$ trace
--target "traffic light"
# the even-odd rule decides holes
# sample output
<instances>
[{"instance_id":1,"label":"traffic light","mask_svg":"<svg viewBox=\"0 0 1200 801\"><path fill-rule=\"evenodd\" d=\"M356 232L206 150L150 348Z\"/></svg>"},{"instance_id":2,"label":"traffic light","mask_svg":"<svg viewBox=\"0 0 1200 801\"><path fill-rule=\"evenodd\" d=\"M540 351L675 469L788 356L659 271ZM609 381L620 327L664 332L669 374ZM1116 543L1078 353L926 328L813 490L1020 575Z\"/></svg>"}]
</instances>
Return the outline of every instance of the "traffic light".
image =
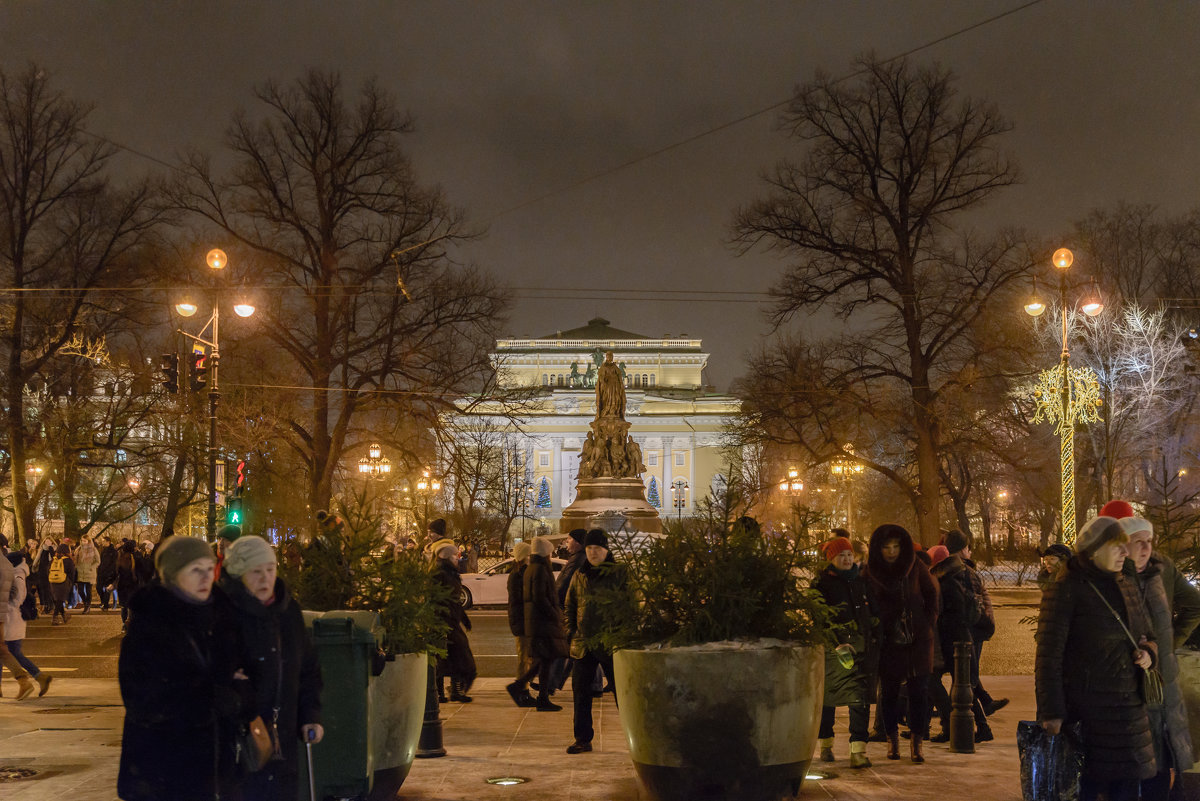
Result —
<instances>
[{"instance_id":1,"label":"traffic light","mask_svg":"<svg viewBox=\"0 0 1200 801\"><path fill-rule=\"evenodd\" d=\"M189 375L190 388L194 392L202 392L207 385L208 364L206 355L202 353L198 354L194 353L190 362Z\"/></svg>"},{"instance_id":2,"label":"traffic light","mask_svg":"<svg viewBox=\"0 0 1200 801\"><path fill-rule=\"evenodd\" d=\"M242 499L236 495L229 498L226 505L226 523L230 525L242 525L243 521L242 506Z\"/></svg>"},{"instance_id":3,"label":"traffic light","mask_svg":"<svg viewBox=\"0 0 1200 801\"><path fill-rule=\"evenodd\" d=\"M162 362L159 368L165 378L160 384L171 394L177 394L179 390L179 356L176 354L162 354Z\"/></svg>"}]
</instances>

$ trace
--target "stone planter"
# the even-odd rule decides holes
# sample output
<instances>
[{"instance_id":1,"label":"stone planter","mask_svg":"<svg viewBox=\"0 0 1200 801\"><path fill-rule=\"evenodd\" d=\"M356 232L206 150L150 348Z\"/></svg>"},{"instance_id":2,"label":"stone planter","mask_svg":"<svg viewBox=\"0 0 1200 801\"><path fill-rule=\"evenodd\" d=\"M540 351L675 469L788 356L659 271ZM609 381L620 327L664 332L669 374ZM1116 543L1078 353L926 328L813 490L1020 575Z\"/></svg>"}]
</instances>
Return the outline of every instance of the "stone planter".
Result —
<instances>
[{"instance_id":1,"label":"stone planter","mask_svg":"<svg viewBox=\"0 0 1200 801\"><path fill-rule=\"evenodd\" d=\"M369 687L371 713L368 740L374 772L374 778L369 799L392 799L406 778L413 763L424 715L429 658L423 653L398 654L393 662L387 662L381 674L371 680Z\"/></svg>"},{"instance_id":2,"label":"stone planter","mask_svg":"<svg viewBox=\"0 0 1200 801\"><path fill-rule=\"evenodd\" d=\"M618 651L614 658L620 716L641 786L648 798L658 801L772 801L797 795L814 752L823 697L824 649L820 646L802 646L774 641L718 643L690 647Z\"/></svg>"},{"instance_id":3,"label":"stone planter","mask_svg":"<svg viewBox=\"0 0 1200 801\"><path fill-rule=\"evenodd\" d=\"M1194 750L1200 746L1200 652L1188 650L1177 650L1176 655L1179 665L1178 683L1187 709L1190 732ZM1188 771L1192 785L1200 785L1200 763Z\"/></svg>"}]
</instances>

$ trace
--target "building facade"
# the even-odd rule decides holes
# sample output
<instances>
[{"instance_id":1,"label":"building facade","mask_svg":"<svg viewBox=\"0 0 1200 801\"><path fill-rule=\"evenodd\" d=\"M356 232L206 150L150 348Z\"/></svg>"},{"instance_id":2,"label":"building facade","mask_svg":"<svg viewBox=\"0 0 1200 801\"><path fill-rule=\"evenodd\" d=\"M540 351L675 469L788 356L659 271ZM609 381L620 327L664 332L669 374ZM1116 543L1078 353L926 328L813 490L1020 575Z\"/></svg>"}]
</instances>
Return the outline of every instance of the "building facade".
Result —
<instances>
[{"instance_id":1,"label":"building facade","mask_svg":"<svg viewBox=\"0 0 1200 801\"><path fill-rule=\"evenodd\" d=\"M736 397L716 393L702 381L709 354L703 352L701 340L682 337L655 338L614 328L604 318L594 318L586 326L538 338L498 340L492 359L500 389L534 388L534 398L524 405L516 421L497 424L500 404L476 403L469 414L460 414L451 422L453 431L489 431L496 447L506 450L525 505L524 515L554 528L562 510L574 500L581 448L595 413L595 373L606 352L611 350L626 379L626 418L631 424L630 434L640 447L645 468L642 477L647 499L663 516L688 516L705 497L723 493L729 471L724 431L740 408Z\"/></svg>"}]
</instances>

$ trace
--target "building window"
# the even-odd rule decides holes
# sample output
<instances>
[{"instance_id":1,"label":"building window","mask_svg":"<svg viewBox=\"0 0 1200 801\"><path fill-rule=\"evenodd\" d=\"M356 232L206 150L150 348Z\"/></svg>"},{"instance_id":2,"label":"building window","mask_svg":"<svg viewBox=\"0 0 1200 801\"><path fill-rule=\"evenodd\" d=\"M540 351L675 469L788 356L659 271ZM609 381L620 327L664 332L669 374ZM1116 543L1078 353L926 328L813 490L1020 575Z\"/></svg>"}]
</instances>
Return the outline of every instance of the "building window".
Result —
<instances>
[{"instance_id":1,"label":"building window","mask_svg":"<svg viewBox=\"0 0 1200 801\"><path fill-rule=\"evenodd\" d=\"M549 378L548 374L543 374L542 377L542 385L544 386L548 386L549 384Z\"/></svg>"},{"instance_id":2,"label":"building window","mask_svg":"<svg viewBox=\"0 0 1200 801\"><path fill-rule=\"evenodd\" d=\"M633 387L641 387L641 380L639 375L635 374L633 377Z\"/></svg>"},{"instance_id":3,"label":"building window","mask_svg":"<svg viewBox=\"0 0 1200 801\"><path fill-rule=\"evenodd\" d=\"M557 374L557 387L564 387L564 376L561 374Z\"/></svg>"},{"instance_id":4,"label":"building window","mask_svg":"<svg viewBox=\"0 0 1200 801\"><path fill-rule=\"evenodd\" d=\"M685 465L685 452L676 452L674 462L675 466L680 467Z\"/></svg>"},{"instance_id":5,"label":"building window","mask_svg":"<svg viewBox=\"0 0 1200 801\"><path fill-rule=\"evenodd\" d=\"M655 387L655 374L650 374L649 377L649 386L653 387L654 385Z\"/></svg>"},{"instance_id":6,"label":"building window","mask_svg":"<svg viewBox=\"0 0 1200 801\"><path fill-rule=\"evenodd\" d=\"M658 453L647 454L647 463L648 467L656 467L658 464Z\"/></svg>"},{"instance_id":7,"label":"building window","mask_svg":"<svg viewBox=\"0 0 1200 801\"><path fill-rule=\"evenodd\" d=\"M642 384L644 387L649 386L649 377L646 373L641 376Z\"/></svg>"},{"instance_id":8,"label":"building window","mask_svg":"<svg viewBox=\"0 0 1200 801\"><path fill-rule=\"evenodd\" d=\"M541 452L539 455L539 466L544 467L548 467L550 464L550 454L547 452Z\"/></svg>"}]
</instances>

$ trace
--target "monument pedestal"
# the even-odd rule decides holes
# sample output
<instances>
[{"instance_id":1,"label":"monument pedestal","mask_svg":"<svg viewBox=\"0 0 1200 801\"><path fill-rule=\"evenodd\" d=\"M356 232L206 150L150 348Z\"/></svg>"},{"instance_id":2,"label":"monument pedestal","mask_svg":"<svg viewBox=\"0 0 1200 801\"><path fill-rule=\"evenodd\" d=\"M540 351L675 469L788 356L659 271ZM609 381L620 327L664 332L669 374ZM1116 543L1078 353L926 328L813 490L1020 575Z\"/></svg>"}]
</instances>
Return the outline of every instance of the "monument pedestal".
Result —
<instances>
[{"instance_id":1,"label":"monument pedestal","mask_svg":"<svg viewBox=\"0 0 1200 801\"><path fill-rule=\"evenodd\" d=\"M645 490L642 481L636 477L619 478L617 477L578 478L576 499L563 511L560 523L560 533L567 533L573 529L591 527L589 521L597 515L614 511L624 515L630 530L650 533L661 533L662 526L658 511L645 500Z\"/></svg>"}]
</instances>

